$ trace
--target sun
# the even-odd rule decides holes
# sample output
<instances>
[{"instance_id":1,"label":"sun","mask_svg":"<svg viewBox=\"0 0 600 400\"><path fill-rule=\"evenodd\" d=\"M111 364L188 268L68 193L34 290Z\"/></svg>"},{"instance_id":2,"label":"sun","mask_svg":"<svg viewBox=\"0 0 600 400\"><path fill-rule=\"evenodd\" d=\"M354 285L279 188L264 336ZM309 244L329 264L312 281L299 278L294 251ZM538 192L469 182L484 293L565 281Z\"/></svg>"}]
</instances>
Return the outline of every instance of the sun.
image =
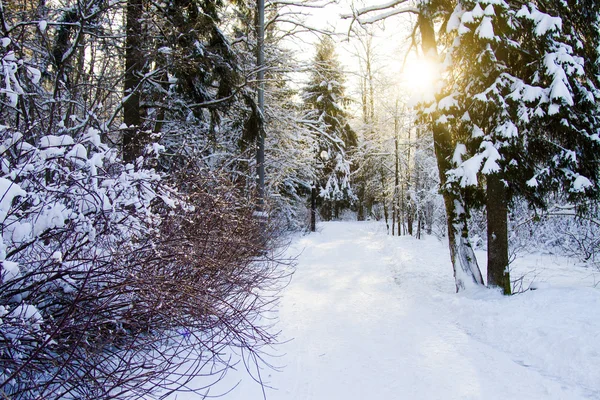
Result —
<instances>
[{"instance_id":1,"label":"sun","mask_svg":"<svg viewBox=\"0 0 600 400\"><path fill-rule=\"evenodd\" d=\"M425 98L433 95L435 91L435 87L439 77L439 70L437 65L432 61L422 58L409 58L405 64L401 76L401 84L410 94L412 96L420 98Z\"/></svg>"}]
</instances>

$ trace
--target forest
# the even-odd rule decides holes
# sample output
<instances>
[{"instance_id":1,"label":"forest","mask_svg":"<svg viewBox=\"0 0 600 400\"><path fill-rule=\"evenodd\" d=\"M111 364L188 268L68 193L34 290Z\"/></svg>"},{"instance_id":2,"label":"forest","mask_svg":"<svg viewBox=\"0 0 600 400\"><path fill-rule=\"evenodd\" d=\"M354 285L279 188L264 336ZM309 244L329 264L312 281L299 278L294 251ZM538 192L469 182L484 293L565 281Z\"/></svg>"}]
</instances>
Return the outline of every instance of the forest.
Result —
<instances>
[{"instance_id":1,"label":"forest","mask_svg":"<svg viewBox=\"0 0 600 400\"><path fill-rule=\"evenodd\" d=\"M419 241L434 237L450 250L446 275L457 293L485 287L508 296L528 291L521 274L510 274L515 259L539 250L571 258L581 268L600 271L600 46L600 2L593 0L393 0L386 3L313 0L111 0L0 0L0 395L0 399L163 399L184 388L201 395L235 369L247 370L258 382L270 348L281 341L276 317L280 296L293 279L298 256L286 250L294 238L318 235L320 224L330 221L380 222L389 238L411 237ZM475 251L485 251L487 259L483 275ZM188 386L202 376L200 388Z\"/></svg>"}]
</instances>

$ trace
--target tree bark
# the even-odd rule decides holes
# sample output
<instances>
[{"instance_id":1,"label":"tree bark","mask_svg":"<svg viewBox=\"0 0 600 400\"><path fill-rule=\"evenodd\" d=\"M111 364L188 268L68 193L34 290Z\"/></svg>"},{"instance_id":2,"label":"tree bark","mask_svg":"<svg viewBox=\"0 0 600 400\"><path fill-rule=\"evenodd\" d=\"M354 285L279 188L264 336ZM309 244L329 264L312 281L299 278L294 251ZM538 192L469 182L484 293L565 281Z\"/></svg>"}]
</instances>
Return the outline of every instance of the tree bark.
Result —
<instances>
[{"instance_id":1,"label":"tree bark","mask_svg":"<svg viewBox=\"0 0 600 400\"><path fill-rule=\"evenodd\" d=\"M125 98L123 105L124 115L123 123L128 126L123 130L123 157L126 162L131 162L142 153L143 142L141 132L140 94L141 72L144 64L142 47L142 30L143 0L128 0L126 11L126 37L125 64L124 96Z\"/></svg>"},{"instance_id":2,"label":"tree bark","mask_svg":"<svg viewBox=\"0 0 600 400\"><path fill-rule=\"evenodd\" d=\"M508 212L506 197L506 189L504 183L498 174L487 175L487 200L486 204L487 220L488 264L487 279L488 287L500 287L505 295L511 295L511 287L509 271L508 242L507 224Z\"/></svg>"},{"instance_id":3,"label":"tree bark","mask_svg":"<svg viewBox=\"0 0 600 400\"><path fill-rule=\"evenodd\" d=\"M311 190L311 207L310 216L311 214L310 228L311 232L315 232L316 230L316 203L317 197L316 184L313 184L313 186Z\"/></svg>"},{"instance_id":4,"label":"tree bark","mask_svg":"<svg viewBox=\"0 0 600 400\"><path fill-rule=\"evenodd\" d=\"M380 169L380 173L382 188L382 200L384 216L386 226L387 234L391 233L390 232L390 228L388 220L389 220L389 214L387 204L385 182L385 171L382 169Z\"/></svg>"},{"instance_id":5,"label":"tree bark","mask_svg":"<svg viewBox=\"0 0 600 400\"><path fill-rule=\"evenodd\" d=\"M396 114L394 120L394 134L395 156L395 179L393 195L392 210L393 208L392 217L392 237L394 233L396 222L397 217L399 210L398 204L399 174L399 154L398 131L398 127L399 125L397 111L398 101L396 101ZM400 236L400 227L398 223L398 236Z\"/></svg>"},{"instance_id":6,"label":"tree bark","mask_svg":"<svg viewBox=\"0 0 600 400\"><path fill-rule=\"evenodd\" d=\"M417 212L417 226L416 237L417 239L421 239L421 233L422 217L422 213L420 209Z\"/></svg>"},{"instance_id":7,"label":"tree bark","mask_svg":"<svg viewBox=\"0 0 600 400\"><path fill-rule=\"evenodd\" d=\"M407 197L407 204L406 211L407 209L406 221L407 225L408 233L409 236L413 236L413 211L414 213L412 201L408 195ZM406 193L410 193L408 189Z\"/></svg>"},{"instance_id":8,"label":"tree bark","mask_svg":"<svg viewBox=\"0 0 600 400\"><path fill-rule=\"evenodd\" d=\"M405 235L407 234L405 221L405 208L404 185L401 185L400 189L399 204L400 202L398 209L399 207L400 213L399 211L398 232L399 236L401 235ZM402 228L402 232L400 232L400 225Z\"/></svg>"},{"instance_id":9,"label":"tree bark","mask_svg":"<svg viewBox=\"0 0 600 400\"><path fill-rule=\"evenodd\" d=\"M453 142L450 132L442 124L432 123L433 131L434 146L441 187L446 211L449 247L454 273L456 288L457 292L473 286L483 285L483 279L472 247L468 239L467 208L464 199L457 193L446 188L446 172L450 170L452 166L450 161L454 150ZM432 20L421 13L418 18L419 29L421 33L422 48L425 55L432 58L437 58L437 51L435 35Z\"/></svg>"}]
</instances>

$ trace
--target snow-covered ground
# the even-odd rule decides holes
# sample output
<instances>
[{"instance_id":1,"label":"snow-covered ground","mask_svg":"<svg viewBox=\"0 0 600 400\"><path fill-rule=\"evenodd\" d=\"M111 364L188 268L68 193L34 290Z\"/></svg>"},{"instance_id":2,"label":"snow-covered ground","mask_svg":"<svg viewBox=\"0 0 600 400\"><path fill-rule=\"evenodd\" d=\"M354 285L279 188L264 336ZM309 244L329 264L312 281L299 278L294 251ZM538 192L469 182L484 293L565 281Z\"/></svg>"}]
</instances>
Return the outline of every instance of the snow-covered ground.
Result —
<instances>
[{"instance_id":1,"label":"snow-covered ground","mask_svg":"<svg viewBox=\"0 0 600 400\"><path fill-rule=\"evenodd\" d=\"M508 297L486 289L456 295L446 244L432 237L419 240L409 237L389 237L381 223L333 222L320 224L320 232L297 238L290 249L291 254L300 254L295 275L283 294L279 314L282 339L289 341L278 346L279 356L268 359L282 371L262 370L262 377L273 389L265 389L268 400L344 400L459 399L600 399L600 288L592 287L600 277L598 271L573 266L568 260L546 255L529 255L515 261L512 278L525 274L525 288L533 277L539 289ZM256 400L264 398L261 388L243 373L234 371L227 377L225 385L241 381L224 399L239 400ZM181 393L172 398L187 400L199 398ZM484 263L484 254L480 252L480 262ZM210 393L218 394L220 387Z\"/></svg>"}]
</instances>

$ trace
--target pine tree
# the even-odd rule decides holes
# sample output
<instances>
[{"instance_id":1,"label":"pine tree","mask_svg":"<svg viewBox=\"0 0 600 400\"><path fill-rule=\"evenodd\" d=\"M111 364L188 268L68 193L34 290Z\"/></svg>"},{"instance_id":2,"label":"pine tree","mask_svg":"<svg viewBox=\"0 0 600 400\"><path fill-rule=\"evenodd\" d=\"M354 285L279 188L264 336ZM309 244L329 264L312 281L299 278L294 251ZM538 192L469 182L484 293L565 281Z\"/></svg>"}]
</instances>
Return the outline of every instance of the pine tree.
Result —
<instances>
[{"instance_id":1,"label":"pine tree","mask_svg":"<svg viewBox=\"0 0 600 400\"><path fill-rule=\"evenodd\" d=\"M347 116L343 107L346 100L344 93L344 76L336 55L334 42L326 35L316 46L317 51L312 64L312 74L304 93L305 102L321 125L317 132L318 140L315 157L319 176L314 188L318 191L318 202L321 207L322 216L328 220L338 217L340 210L349 206L355 197L350 182L350 163L347 156L348 151L358 146L356 134L347 123Z\"/></svg>"},{"instance_id":2,"label":"pine tree","mask_svg":"<svg viewBox=\"0 0 600 400\"><path fill-rule=\"evenodd\" d=\"M435 118L451 128L455 148L452 167L448 172L448 183L452 190L470 198L473 205L485 205L488 225L488 285L500 287L507 294L511 292L508 264L507 216L511 200L517 196L526 198L532 205L544 207L546 196L550 191L563 191L571 201L597 197L600 176L597 166L600 148L597 133L600 128L600 116L596 102L600 99L598 71L598 47L585 44L599 42L598 18L600 7L594 3L579 1L568 6L558 1L540 4L530 3L516 5L503 2L459 1L448 21L446 29L453 42L446 61L449 75L445 94L436 104ZM571 10L586 8L587 16L574 16Z\"/></svg>"}]
</instances>

